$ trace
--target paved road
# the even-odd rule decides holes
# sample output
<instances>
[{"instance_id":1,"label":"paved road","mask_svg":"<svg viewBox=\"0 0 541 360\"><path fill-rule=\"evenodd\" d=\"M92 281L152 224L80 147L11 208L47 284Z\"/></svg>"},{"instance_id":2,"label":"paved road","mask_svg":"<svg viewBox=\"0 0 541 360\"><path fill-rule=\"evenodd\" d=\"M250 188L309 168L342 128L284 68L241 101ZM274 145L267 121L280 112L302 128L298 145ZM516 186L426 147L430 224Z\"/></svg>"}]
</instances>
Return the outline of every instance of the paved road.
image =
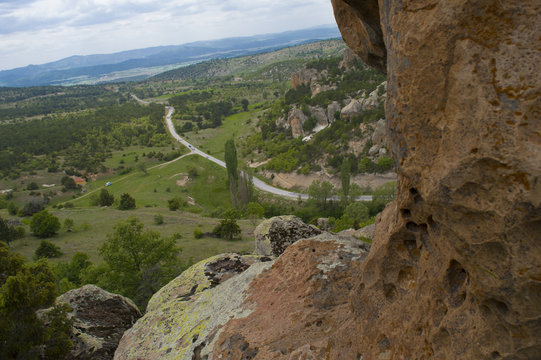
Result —
<instances>
[{"instance_id":1,"label":"paved road","mask_svg":"<svg viewBox=\"0 0 541 360\"><path fill-rule=\"evenodd\" d=\"M198 149L194 146L178 135L172 121L172 115L174 112L174 107L167 106L166 122L170 133L174 138L189 149L193 153L202 156L224 168L226 168L225 162L214 157ZM309 198L307 194L288 191L274 187L255 177L253 179L254 187L260 190L277 195L294 199L298 199L299 197L304 200ZM358 197L356 201L372 201L372 196L368 195ZM135 99L141 103L148 103L134 96ZM331 200L338 200L339 196L333 196Z\"/></svg>"}]
</instances>

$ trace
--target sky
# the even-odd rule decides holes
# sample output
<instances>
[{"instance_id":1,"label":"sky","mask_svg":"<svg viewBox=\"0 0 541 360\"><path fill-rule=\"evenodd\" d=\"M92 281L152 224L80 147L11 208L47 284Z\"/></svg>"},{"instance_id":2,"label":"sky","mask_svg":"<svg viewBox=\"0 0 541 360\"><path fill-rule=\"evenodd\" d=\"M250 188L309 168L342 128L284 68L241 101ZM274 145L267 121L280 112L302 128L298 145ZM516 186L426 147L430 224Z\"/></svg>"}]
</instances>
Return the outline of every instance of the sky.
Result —
<instances>
[{"instance_id":1,"label":"sky","mask_svg":"<svg viewBox=\"0 0 541 360\"><path fill-rule=\"evenodd\" d=\"M0 70L50 62L74 55L102 54L161 45L173 45L202 40L217 39L234 36L246 36L300 29L321 25L334 24L334 19L330 0L0 0Z\"/></svg>"}]
</instances>

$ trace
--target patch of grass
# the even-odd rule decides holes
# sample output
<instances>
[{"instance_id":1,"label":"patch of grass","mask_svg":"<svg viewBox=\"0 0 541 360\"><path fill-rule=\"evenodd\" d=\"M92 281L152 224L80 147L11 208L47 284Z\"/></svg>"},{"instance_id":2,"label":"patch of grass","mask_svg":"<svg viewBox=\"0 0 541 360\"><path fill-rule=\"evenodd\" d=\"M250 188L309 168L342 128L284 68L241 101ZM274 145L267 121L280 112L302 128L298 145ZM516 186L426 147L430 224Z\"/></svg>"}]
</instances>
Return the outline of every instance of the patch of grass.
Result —
<instances>
[{"instance_id":1,"label":"patch of grass","mask_svg":"<svg viewBox=\"0 0 541 360\"><path fill-rule=\"evenodd\" d=\"M253 122L246 124L247 120L256 118L261 113L257 111L249 111L232 115L225 119L220 127L212 129L211 128L207 129L199 130L198 133L192 132L185 134L187 140L203 151L212 155L213 156L222 160L224 159L224 147L227 140L234 138L236 143L240 144L241 139L250 135L256 131Z\"/></svg>"}]
</instances>

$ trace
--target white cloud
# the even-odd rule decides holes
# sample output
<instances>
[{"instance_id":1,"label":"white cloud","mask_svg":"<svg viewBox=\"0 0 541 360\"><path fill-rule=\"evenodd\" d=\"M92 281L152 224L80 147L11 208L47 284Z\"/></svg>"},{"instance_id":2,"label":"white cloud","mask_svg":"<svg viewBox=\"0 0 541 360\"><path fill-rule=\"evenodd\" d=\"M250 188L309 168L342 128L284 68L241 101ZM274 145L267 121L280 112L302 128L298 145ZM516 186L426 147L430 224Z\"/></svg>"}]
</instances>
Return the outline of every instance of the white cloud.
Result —
<instances>
[{"instance_id":1,"label":"white cloud","mask_svg":"<svg viewBox=\"0 0 541 360\"><path fill-rule=\"evenodd\" d=\"M161 45L179 44L193 41L285 31L334 22L330 0L175 0L171 1L143 0L0 0L0 69L4 69L52 61L75 54L109 53L130 49Z\"/></svg>"}]
</instances>

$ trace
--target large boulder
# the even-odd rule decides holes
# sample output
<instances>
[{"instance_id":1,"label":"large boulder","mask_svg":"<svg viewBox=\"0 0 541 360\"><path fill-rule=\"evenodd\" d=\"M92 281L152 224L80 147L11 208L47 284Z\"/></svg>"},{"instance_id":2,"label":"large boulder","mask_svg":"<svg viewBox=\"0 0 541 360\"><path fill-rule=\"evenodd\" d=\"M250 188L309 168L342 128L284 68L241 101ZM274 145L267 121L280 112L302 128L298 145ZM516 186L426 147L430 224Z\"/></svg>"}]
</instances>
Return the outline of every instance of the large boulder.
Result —
<instances>
[{"instance_id":1,"label":"large boulder","mask_svg":"<svg viewBox=\"0 0 541 360\"><path fill-rule=\"evenodd\" d=\"M243 303L248 295L245 291L254 277L272 265L271 258L251 255L223 254L202 261L192 266L156 293L149 302L146 314L129 330L123 336L115 355L116 360L148 359L204 359L212 354L213 346L224 324L233 319L246 316L253 311L252 307Z\"/></svg>"},{"instance_id":2,"label":"large boulder","mask_svg":"<svg viewBox=\"0 0 541 360\"><path fill-rule=\"evenodd\" d=\"M342 118L348 120L358 115L362 112L363 108L363 104L361 100L355 99L353 99L341 110L341 114L340 114Z\"/></svg>"},{"instance_id":3,"label":"large boulder","mask_svg":"<svg viewBox=\"0 0 541 360\"><path fill-rule=\"evenodd\" d=\"M541 115L541 20L538 1L449 0L405 1L400 0L380 1L332 0L337 20L347 44L366 61L376 54L373 44L385 43L388 75L386 111L389 146L397 166L398 184L396 200L388 206L378 220L372 249L350 294L351 318L343 331L329 337L333 347L347 346L351 353L344 359L429 359L541 359L541 274L539 266L541 262ZM366 28L373 29L376 40L366 34ZM373 60L372 65L382 69L381 64Z\"/></svg>"},{"instance_id":4,"label":"large boulder","mask_svg":"<svg viewBox=\"0 0 541 360\"><path fill-rule=\"evenodd\" d=\"M314 106L316 107L310 107L311 114L315 117L317 122L314 131L318 131L328 126L329 122L326 111L322 108L318 106Z\"/></svg>"},{"instance_id":5,"label":"large boulder","mask_svg":"<svg viewBox=\"0 0 541 360\"><path fill-rule=\"evenodd\" d=\"M327 114L328 122L331 123L335 121L335 116L336 112L340 112L341 110L341 105L337 101L333 101L332 103L328 105L327 110Z\"/></svg>"},{"instance_id":6,"label":"large boulder","mask_svg":"<svg viewBox=\"0 0 541 360\"><path fill-rule=\"evenodd\" d=\"M300 137L304 135L304 127L303 129L304 124L307 119L306 115L298 108L294 108L289 111L288 116L288 122L291 129L292 135L294 137Z\"/></svg>"},{"instance_id":7,"label":"large boulder","mask_svg":"<svg viewBox=\"0 0 541 360\"><path fill-rule=\"evenodd\" d=\"M279 216L268 219L259 224L254 231L256 254L270 256L278 256L282 254L287 247L300 239L311 237L319 234L323 231L314 226L305 224L300 218L291 215Z\"/></svg>"},{"instance_id":8,"label":"large boulder","mask_svg":"<svg viewBox=\"0 0 541 360\"><path fill-rule=\"evenodd\" d=\"M73 321L72 334L73 348L69 355L69 359L101 360L112 359L118 344L124 332L132 326L141 315L141 313L135 304L129 299L120 295L110 293L94 285L87 285L67 292L57 298L56 303L68 305L72 309L67 315Z\"/></svg>"},{"instance_id":9,"label":"large boulder","mask_svg":"<svg viewBox=\"0 0 541 360\"><path fill-rule=\"evenodd\" d=\"M369 245L351 238L343 238L327 232L316 237L300 240L286 249L270 268L254 279L247 290L249 296L243 304L253 310L248 315L226 322L223 327L214 344L212 359L226 359L230 360L253 359L352 359L359 360L359 356L351 352L350 346L336 346L329 335L337 332L347 323L351 315L348 303L349 292L360 274L360 266L368 253Z\"/></svg>"}]
</instances>

